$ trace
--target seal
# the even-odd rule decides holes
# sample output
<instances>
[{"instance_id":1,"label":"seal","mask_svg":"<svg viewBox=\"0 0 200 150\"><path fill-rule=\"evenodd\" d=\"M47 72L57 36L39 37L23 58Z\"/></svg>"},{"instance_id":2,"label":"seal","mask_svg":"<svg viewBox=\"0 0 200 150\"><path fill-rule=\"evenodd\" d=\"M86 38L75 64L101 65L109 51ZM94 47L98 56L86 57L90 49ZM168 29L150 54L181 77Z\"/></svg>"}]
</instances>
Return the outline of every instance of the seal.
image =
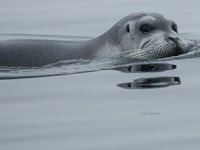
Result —
<instances>
[{"instance_id":1,"label":"seal","mask_svg":"<svg viewBox=\"0 0 200 150\"><path fill-rule=\"evenodd\" d=\"M42 66L64 60L81 59L91 59L114 58L140 60L150 60L179 55L188 52L192 44L189 44L179 36L177 26L175 22L157 13L135 13L123 18L112 27L108 31L96 38L87 41L77 42L61 41L57 40L23 39L16 39L0 40L0 66L9 66L18 67L22 66L29 67L37 67Z\"/></svg>"}]
</instances>

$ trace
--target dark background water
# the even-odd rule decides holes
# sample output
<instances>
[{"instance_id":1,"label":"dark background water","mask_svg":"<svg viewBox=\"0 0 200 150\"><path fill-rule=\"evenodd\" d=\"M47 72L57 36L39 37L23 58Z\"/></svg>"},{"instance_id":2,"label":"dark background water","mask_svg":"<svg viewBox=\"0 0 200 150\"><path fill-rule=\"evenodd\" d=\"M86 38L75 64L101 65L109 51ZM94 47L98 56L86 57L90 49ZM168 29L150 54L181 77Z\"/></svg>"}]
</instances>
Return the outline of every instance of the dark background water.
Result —
<instances>
[{"instance_id":1,"label":"dark background water","mask_svg":"<svg viewBox=\"0 0 200 150\"><path fill-rule=\"evenodd\" d=\"M111 70L80 74L52 77L15 80L0 80L0 149L5 150L29 150L42 149L56 150L60 149L81 150L98 150L102 149L107 150L122 150L135 149L144 150L148 149L177 150L198 150L200 146L200 113L199 109L200 105L199 96L200 83L199 68L200 58L188 59L166 61L163 63L176 65L176 69L164 71L165 72L133 73L121 72L117 70ZM83 1L77 0L60 0L56 1L50 0L17 0L13 1L7 0L0 0L0 33L18 33L37 34L60 35L89 36L94 37L104 32L120 19L125 16L134 12L143 11L159 12L174 20L179 25L179 32L200 34L199 7L197 0L183 1L161 0L125 0L111 1L103 0L99 1L95 0L87 0ZM148 89L126 88L119 87L118 84L131 83L136 79L143 78L152 78L169 77L178 77L180 82L176 85L159 88ZM166 84L166 82L157 82L153 85L161 85Z\"/></svg>"}]
</instances>

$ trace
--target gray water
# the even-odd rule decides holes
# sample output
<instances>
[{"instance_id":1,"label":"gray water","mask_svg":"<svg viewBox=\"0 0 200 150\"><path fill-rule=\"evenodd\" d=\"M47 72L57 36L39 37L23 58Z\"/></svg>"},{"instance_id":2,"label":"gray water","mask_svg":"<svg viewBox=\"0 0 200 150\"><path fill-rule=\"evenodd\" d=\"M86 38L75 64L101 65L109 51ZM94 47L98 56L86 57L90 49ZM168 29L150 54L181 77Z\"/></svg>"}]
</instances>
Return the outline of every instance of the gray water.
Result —
<instances>
[{"instance_id":1,"label":"gray water","mask_svg":"<svg viewBox=\"0 0 200 150\"><path fill-rule=\"evenodd\" d=\"M130 150L134 149L141 150L189 150L200 150L200 110L199 91L200 85L199 58L188 59L174 60L166 60L164 64L174 64L176 68L162 72L146 72L129 73L116 70L108 70L79 74L38 78L11 80L0 80L0 149L3 150L67 150ZM199 4L197 0L184 1L160 0L123 0L113 1L103 0L99 1L95 0L59 0L55 1L51 0L17 0L13 1L9 0L0 0L0 33L9 33L51 35L65 35L94 37L100 35L108 29L121 18L134 12L145 11L158 12L174 20L179 25L179 32L184 33L190 33L200 35ZM136 79L144 78L148 79L153 78L164 77L170 78L175 77L181 81L173 86L165 86L162 88L133 88L129 86L125 88L117 86L121 84L131 83Z\"/></svg>"}]
</instances>

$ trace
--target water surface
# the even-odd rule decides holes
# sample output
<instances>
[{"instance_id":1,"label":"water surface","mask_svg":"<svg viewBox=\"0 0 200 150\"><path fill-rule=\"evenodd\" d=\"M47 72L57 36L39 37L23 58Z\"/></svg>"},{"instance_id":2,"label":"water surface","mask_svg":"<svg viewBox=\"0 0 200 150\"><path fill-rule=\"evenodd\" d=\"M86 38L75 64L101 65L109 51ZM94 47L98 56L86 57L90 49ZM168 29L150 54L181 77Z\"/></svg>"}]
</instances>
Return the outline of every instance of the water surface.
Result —
<instances>
[{"instance_id":1,"label":"water surface","mask_svg":"<svg viewBox=\"0 0 200 150\"><path fill-rule=\"evenodd\" d=\"M52 150L60 150L64 149L75 150L130 150L134 149L143 150L149 149L156 150L186 150L190 149L195 150L199 150L200 146L200 101L198 101L200 84L199 68L200 58L187 58L189 59L171 60L156 63L163 63L167 66L177 66L170 69L160 70L149 68L136 70L137 67L132 67L128 66L124 68L112 70L106 70L81 74L57 76L42 78L36 78L12 80L0 80L0 149L5 150L41 150L45 149ZM45 35L65 35L89 37L96 37L104 32L120 19L125 16L134 12L143 11L151 11L161 13L174 20L179 25L179 32L183 33L200 34L198 14L199 14L199 2L196 0L185 1L159 0L125 0L111 1L103 0L99 1L95 0L70 0L66 1L62 0L55 1L51 0L27 0L17 0L13 1L7 0L0 0L0 33L34 34ZM134 84L140 84L154 85L154 88L132 88Z\"/></svg>"}]
</instances>

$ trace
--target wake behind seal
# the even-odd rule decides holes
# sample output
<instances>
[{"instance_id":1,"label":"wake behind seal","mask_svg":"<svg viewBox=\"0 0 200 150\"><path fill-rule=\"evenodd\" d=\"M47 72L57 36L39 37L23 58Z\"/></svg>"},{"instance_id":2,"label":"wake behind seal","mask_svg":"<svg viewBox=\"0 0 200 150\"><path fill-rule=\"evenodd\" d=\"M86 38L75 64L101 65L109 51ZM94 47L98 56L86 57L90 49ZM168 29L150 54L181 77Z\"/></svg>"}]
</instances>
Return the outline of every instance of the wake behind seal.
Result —
<instances>
[{"instance_id":1,"label":"wake behind seal","mask_svg":"<svg viewBox=\"0 0 200 150\"><path fill-rule=\"evenodd\" d=\"M106 32L98 37L87 41L77 42L60 41L56 40L24 39L14 39L4 40L0 41L0 66L25 67L38 67L64 60L83 59L87 59L91 60L96 59L114 58L140 60L151 60L173 56L176 56L188 52L191 47L191 43L189 43L183 39L179 37L177 26L175 22L157 13L135 13L123 18L118 22L111 28Z\"/></svg>"}]
</instances>

